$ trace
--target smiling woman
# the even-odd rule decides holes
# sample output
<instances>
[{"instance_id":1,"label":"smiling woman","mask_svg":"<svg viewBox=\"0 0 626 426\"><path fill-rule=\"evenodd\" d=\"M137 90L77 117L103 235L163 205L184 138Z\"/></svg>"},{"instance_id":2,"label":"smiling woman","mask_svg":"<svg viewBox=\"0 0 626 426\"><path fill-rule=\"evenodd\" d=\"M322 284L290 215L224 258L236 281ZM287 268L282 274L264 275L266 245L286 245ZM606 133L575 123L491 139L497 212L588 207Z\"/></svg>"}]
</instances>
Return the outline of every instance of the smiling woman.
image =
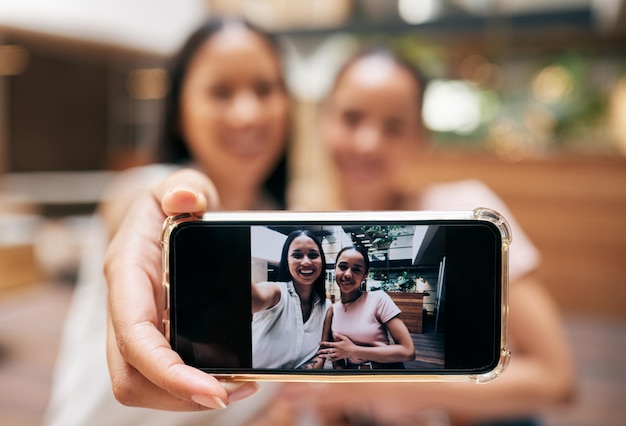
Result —
<instances>
[{"instance_id":1,"label":"smiling woman","mask_svg":"<svg viewBox=\"0 0 626 426\"><path fill-rule=\"evenodd\" d=\"M365 250L357 246L348 246L340 250L337 256L335 268L336 281L341 293L340 301L336 302L328 312L324 330L324 340L320 345L319 357L333 361L334 368L345 369L378 369L382 368L405 369L403 362L413 360L415 356L414 344L405 323L399 318L400 310L385 292L370 292L362 290L370 267L369 256Z\"/></svg>"},{"instance_id":2,"label":"smiling woman","mask_svg":"<svg viewBox=\"0 0 626 426\"><path fill-rule=\"evenodd\" d=\"M295 230L289 234L283 246L282 250L278 282L252 283L252 308L253 312L252 337L253 368L323 368L323 359L316 357L322 335L323 322L331 302L326 298L324 285L326 264L324 252L320 243L309 230Z\"/></svg>"},{"instance_id":3,"label":"smiling woman","mask_svg":"<svg viewBox=\"0 0 626 426\"><path fill-rule=\"evenodd\" d=\"M101 205L93 221L93 241L83 259L75 297L70 308L62 340L45 424L96 424L106 415L107 422L129 424L159 423L178 424L197 421L203 423L238 424L255 410L251 405L247 415L242 410L205 413L164 413L134 408L138 406L175 410L223 407L226 402L226 390L206 375L198 376L200 381L209 382L209 389L217 389L218 395L179 397L160 387L165 381L147 379L137 361L125 358L117 344L123 336L108 335L110 371L107 367L107 284L114 284L114 280L104 278L102 266L110 239L126 229L132 232L143 226L150 228L146 243L141 245L141 254L155 257L140 263L152 271L141 275L149 280L142 284L135 280L130 286L109 287L112 310L126 306L127 300L135 300L134 313L158 312L163 299L157 297L162 283L149 281L160 275L161 256L152 248L166 215L187 210L197 197L206 203L197 209L220 208L232 210L283 208L285 179L285 151L289 138L289 103L283 80L281 61L274 39L244 22L232 20L209 20L193 32L170 63L168 71L169 89L165 99L165 116L162 122L162 165L153 165L122 173L108 189L105 203ZM156 201L157 184L183 164L196 169L180 171L173 176L193 176L194 183L206 182L211 189L197 193L187 185L178 186L167 193L183 204L174 206ZM160 364L165 358L144 363L147 369L167 374L168 368ZM144 318L157 340L163 341L160 325L152 318ZM120 226L133 211L142 217L134 225ZM144 348L133 352L142 356L156 353ZM131 337L122 349L144 340ZM157 208L151 214L133 204ZM124 295L125 289L131 292L149 290L146 294ZM111 310L109 317L114 324L119 319ZM128 250L124 247L119 253L127 259ZM223 414L231 417L229 421L219 417ZM238 148L232 151L230 141ZM86 376L91 384L85 387ZM137 381L125 374L130 372ZM178 357L172 350L169 356ZM194 380L186 380L184 387Z\"/></svg>"}]
</instances>

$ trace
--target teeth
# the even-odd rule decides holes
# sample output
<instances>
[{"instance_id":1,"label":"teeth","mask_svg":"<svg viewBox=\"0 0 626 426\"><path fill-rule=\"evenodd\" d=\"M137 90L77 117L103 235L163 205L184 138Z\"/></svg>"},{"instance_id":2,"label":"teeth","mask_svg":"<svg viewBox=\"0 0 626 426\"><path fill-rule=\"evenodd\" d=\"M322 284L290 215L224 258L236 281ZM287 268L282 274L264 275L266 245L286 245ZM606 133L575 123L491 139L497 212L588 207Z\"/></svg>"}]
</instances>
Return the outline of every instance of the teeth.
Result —
<instances>
[{"instance_id":1,"label":"teeth","mask_svg":"<svg viewBox=\"0 0 626 426\"><path fill-rule=\"evenodd\" d=\"M232 138L230 142L232 149L242 154L253 154L262 151L264 147L264 141L258 132L247 133L241 134Z\"/></svg>"}]
</instances>

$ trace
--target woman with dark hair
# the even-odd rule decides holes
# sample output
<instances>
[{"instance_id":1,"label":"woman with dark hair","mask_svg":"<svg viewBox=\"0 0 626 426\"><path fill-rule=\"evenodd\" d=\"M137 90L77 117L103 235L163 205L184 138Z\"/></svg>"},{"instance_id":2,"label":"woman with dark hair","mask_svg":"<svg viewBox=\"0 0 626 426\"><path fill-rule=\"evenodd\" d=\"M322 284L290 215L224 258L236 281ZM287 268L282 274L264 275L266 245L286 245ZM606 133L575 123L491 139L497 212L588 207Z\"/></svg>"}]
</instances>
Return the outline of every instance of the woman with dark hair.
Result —
<instances>
[{"instance_id":1,"label":"woman with dark hair","mask_svg":"<svg viewBox=\"0 0 626 426\"><path fill-rule=\"evenodd\" d=\"M253 313L252 336L253 368L323 368L323 360L316 356L322 334L323 323L330 304L325 294L325 272L326 266L325 257L321 244L312 232L305 230L295 230L289 234L283 246L278 277L278 282L267 282L252 284L252 309Z\"/></svg>"},{"instance_id":2,"label":"woman with dark hair","mask_svg":"<svg viewBox=\"0 0 626 426\"><path fill-rule=\"evenodd\" d=\"M178 212L197 212L212 209L239 210L284 208L285 158L290 126L289 101L285 86L280 58L274 40L245 22L230 19L208 21L192 33L172 62L161 140L161 163L123 172L113 184L94 218L93 239L83 260L74 298L67 315L45 423L69 425L106 423L133 424L178 424L191 422L233 424L245 417L242 413L198 416L157 412L124 406L196 411L224 407L227 403L249 396L259 388L254 385L223 385L212 377L184 364L165 339L160 318L163 298L160 253L156 239L166 215ZM128 272L134 267L140 267L140 273Z\"/></svg>"},{"instance_id":3,"label":"woman with dark hair","mask_svg":"<svg viewBox=\"0 0 626 426\"><path fill-rule=\"evenodd\" d=\"M503 424L512 419L512 424L533 424L532 416L543 408L572 400L575 382L571 355L556 306L534 273L539 263L539 253L498 196L483 183L475 179L434 183L416 182L411 170L419 169L421 162L431 162L429 138L422 120L422 101L426 83L412 65L385 48L365 51L347 62L340 72L320 114L321 139L331 158L333 182L322 184L317 179L314 186L305 184L289 193L302 196L298 208L314 210L322 197L328 199L325 209L366 210L466 210L485 205L506 216L515 237L509 251L509 334L514 356L502 376L485 386L475 386L469 383L412 383L340 384L312 386L289 385L288 392L280 396L281 410L286 401L329 416L365 408L366 412L355 413L360 418L370 416L384 424L416 424L429 423L428 415L434 411L437 416L433 421L451 424ZM319 194L311 192L323 187Z\"/></svg>"},{"instance_id":4,"label":"woman with dark hair","mask_svg":"<svg viewBox=\"0 0 626 426\"><path fill-rule=\"evenodd\" d=\"M369 257L367 252L359 246L349 246L343 248L338 252L335 265L335 279L340 291L340 300L332 305L328 313L324 328L324 341L320 343L321 348L318 353L321 358L331 360L335 368L360 369L404 369L403 362L414 360L415 350L413 342L407 327L399 317L400 310L387 293L380 291L369 292L365 290L365 283L369 270Z\"/></svg>"},{"instance_id":5,"label":"woman with dark hair","mask_svg":"<svg viewBox=\"0 0 626 426\"><path fill-rule=\"evenodd\" d=\"M223 137L222 145L236 143L235 137L253 137L249 133L266 133L266 137L271 136L280 143L279 147L268 147L268 159L274 167L264 172L261 181L263 189L277 207L284 208L286 179L286 160L285 149L289 135L289 122L287 108L287 93L278 52L278 43L272 36L241 20L225 19L207 21L194 32L172 60L169 69L169 91L164 103L164 116L160 139L159 158L161 162L186 165L196 162L217 174L216 166L222 166L226 171L231 164L220 164L221 158L203 158L199 147L193 141L193 135L187 130L195 116L203 116L204 130ZM233 29L240 29L257 39L264 51L266 65L272 66L264 72L250 72L248 77L243 74L253 57L246 58L231 50L226 43L222 46L231 51L222 52L222 58L230 61L227 67L207 59L195 83L190 75L198 61L198 53L206 49L207 42L217 36ZM228 111L221 110L238 95L237 90L244 88L259 101L260 110L255 113L247 113L257 120L266 120L266 128L255 128L259 123L245 123L246 116L241 114L228 116ZM248 78L243 87L238 87L236 79L243 76ZM229 135L228 133L239 126L242 135ZM232 178L233 171L223 173ZM211 178L216 183L220 178L216 176ZM245 172L249 179L256 176Z\"/></svg>"}]
</instances>

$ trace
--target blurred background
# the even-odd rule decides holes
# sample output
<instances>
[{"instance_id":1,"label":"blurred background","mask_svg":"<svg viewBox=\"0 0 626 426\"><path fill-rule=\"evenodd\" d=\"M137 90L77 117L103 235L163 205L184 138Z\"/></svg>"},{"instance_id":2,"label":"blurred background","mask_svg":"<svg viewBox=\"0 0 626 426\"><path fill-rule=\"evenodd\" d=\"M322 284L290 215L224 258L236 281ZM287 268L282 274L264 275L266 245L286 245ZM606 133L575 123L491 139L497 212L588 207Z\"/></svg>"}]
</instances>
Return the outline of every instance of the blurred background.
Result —
<instances>
[{"instance_id":1,"label":"blurred background","mask_svg":"<svg viewBox=\"0 0 626 426\"><path fill-rule=\"evenodd\" d=\"M626 335L626 0L305 0L116 0L83 2L78 0L0 0L0 424L39 424L45 406L61 324L70 299L89 218L111 178L121 170L149 162L156 140L162 100L167 87L164 64L192 29L208 15L236 14L277 35L284 50L286 73L296 110L296 134L293 140L290 173L293 179L310 178L324 172L325 160L316 137L316 111L342 61L364 44L378 42L389 43L422 68L429 79L423 117L435 140L436 168L422 165L406 181L407 189L429 183L476 177L488 184L504 201L542 253L543 261L538 273L562 311L575 352L581 387L574 406L545 414L546 425L626 424Z\"/></svg>"}]
</instances>

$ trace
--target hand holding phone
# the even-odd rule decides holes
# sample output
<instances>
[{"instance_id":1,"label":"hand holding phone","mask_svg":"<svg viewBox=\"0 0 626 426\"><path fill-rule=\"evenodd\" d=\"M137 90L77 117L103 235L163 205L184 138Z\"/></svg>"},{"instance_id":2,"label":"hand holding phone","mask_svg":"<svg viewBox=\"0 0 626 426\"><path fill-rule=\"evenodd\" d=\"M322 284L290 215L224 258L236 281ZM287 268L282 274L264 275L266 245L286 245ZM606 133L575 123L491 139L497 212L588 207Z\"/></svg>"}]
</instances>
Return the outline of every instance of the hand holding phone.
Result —
<instances>
[{"instance_id":1,"label":"hand holding phone","mask_svg":"<svg viewBox=\"0 0 626 426\"><path fill-rule=\"evenodd\" d=\"M462 212L360 212L310 213L271 212L250 213L236 212L212 213L202 216L184 215L166 221L162 241L166 293L169 297L163 325L173 347L187 363L223 379L240 380L313 381L396 381L453 380L487 381L499 376L509 359L506 328L507 310L507 257L511 234L503 217L485 208ZM262 311L255 310L255 285L274 289L274 299ZM391 288L415 291L402 293L420 301L416 312L410 306L400 309ZM423 341L427 337L439 348L424 362ZM202 354L207 349L223 351L223 359L206 359ZM422 334L421 324L427 315L432 329L429 337Z\"/></svg>"},{"instance_id":2,"label":"hand holding phone","mask_svg":"<svg viewBox=\"0 0 626 426\"><path fill-rule=\"evenodd\" d=\"M161 277L161 251L155 240L167 215L173 215L185 211L205 211L216 204L215 190L203 175L191 169L175 173L166 179L156 188L138 198L124 218L107 251L105 265L105 273L109 290L108 306L109 318L107 338L107 354L114 395L122 404L168 410L198 410L223 407L228 402L247 396L257 388L252 382L241 388L238 384L225 384L192 367L185 365L178 354L173 351L162 332L162 317L164 296Z\"/></svg>"}]
</instances>

